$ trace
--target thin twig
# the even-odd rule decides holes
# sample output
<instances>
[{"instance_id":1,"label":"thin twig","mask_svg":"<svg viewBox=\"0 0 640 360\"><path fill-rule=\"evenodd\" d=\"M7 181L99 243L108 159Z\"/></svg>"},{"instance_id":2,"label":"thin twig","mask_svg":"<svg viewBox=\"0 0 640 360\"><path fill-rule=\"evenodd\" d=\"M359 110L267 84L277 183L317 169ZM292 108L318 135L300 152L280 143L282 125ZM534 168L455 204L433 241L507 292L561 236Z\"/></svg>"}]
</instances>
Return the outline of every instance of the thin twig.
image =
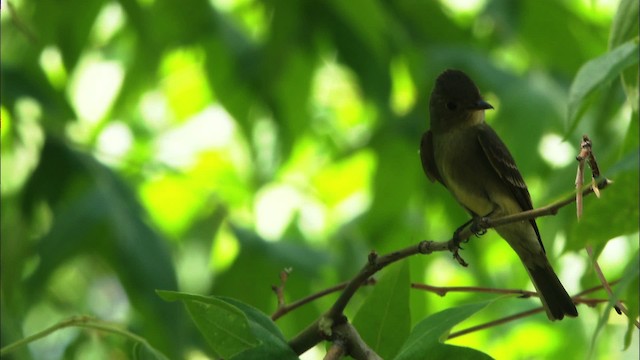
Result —
<instances>
[{"instance_id":1,"label":"thin twig","mask_svg":"<svg viewBox=\"0 0 640 360\"><path fill-rule=\"evenodd\" d=\"M481 287L466 286L452 287L440 287L424 284L412 283L411 287L415 289L419 289L435 293L440 296L445 296L449 292L468 292L481 293L504 294L510 294L519 295L524 298L529 297L535 297L539 296L536 292L523 290L513 289L501 289Z\"/></svg>"},{"instance_id":2,"label":"thin twig","mask_svg":"<svg viewBox=\"0 0 640 360\"><path fill-rule=\"evenodd\" d=\"M625 314L628 318L632 320L636 326L636 327L640 329L640 324L637 319L631 319L630 315L626 307L622 303L622 302L615 297L612 290L610 285L607 281L602 270L599 265L596 258L591 245L587 245L586 250L592 262L595 271L604 289L607 293L610 299L615 299L615 303L614 305L616 309Z\"/></svg>"},{"instance_id":3,"label":"thin twig","mask_svg":"<svg viewBox=\"0 0 640 360\"><path fill-rule=\"evenodd\" d=\"M461 286L463 287L440 287L424 284L412 283L411 288L419 289L435 293L440 296L444 296L449 292L466 292L483 293L506 294L510 294L519 295L523 298L530 297L539 297L539 293L520 289L499 289L483 287ZM603 285L599 285L582 291L571 297L577 302L586 303L590 301L590 299L585 299L581 296L603 289ZM612 286L620 282L620 279L608 283Z\"/></svg>"},{"instance_id":4,"label":"thin twig","mask_svg":"<svg viewBox=\"0 0 640 360\"><path fill-rule=\"evenodd\" d=\"M271 319L274 321L299 307L311 302L317 299L344 289L347 286L348 282L344 282L339 284L320 291L318 292L280 307L271 315ZM369 278L363 285L374 285L377 281L373 278Z\"/></svg>"},{"instance_id":5,"label":"thin twig","mask_svg":"<svg viewBox=\"0 0 640 360\"><path fill-rule=\"evenodd\" d=\"M30 30L28 26L25 25L11 1L5 1L8 7L9 13L11 16L11 20L15 27L33 44L37 44L38 40L37 36Z\"/></svg>"},{"instance_id":6,"label":"thin twig","mask_svg":"<svg viewBox=\"0 0 640 360\"><path fill-rule=\"evenodd\" d=\"M280 285L276 286L277 285L272 285L272 290L275 292L277 300L277 311L285 307L286 307L284 295L284 290L287 279L292 270L291 268L284 268L280 273Z\"/></svg>"},{"instance_id":7,"label":"thin twig","mask_svg":"<svg viewBox=\"0 0 640 360\"><path fill-rule=\"evenodd\" d=\"M477 331L497 326L512 321L536 314L544 311L544 307L541 306L536 308L512 315L475 326L456 332L450 334L447 339L450 339L464 335ZM582 291L572 297L573 303L580 303L592 307L600 303L609 302L605 299L591 299L583 298L584 295L603 289L604 285L600 285ZM621 280L611 281L611 285L616 284Z\"/></svg>"},{"instance_id":8,"label":"thin twig","mask_svg":"<svg viewBox=\"0 0 640 360\"><path fill-rule=\"evenodd\" d=\"M558 210L567 205L576 202L575 196L570 198L564 199L543 207L497 218L482 218L477 225L482 229L487 229L519 221L534 219L539 217L557 214ZM597 182L597 188L601 190L605 188L613 182L605 178ZM586 196L594 192L594 188L590 186L582 190L582 196Z\"/></svg>"},{"instance_id":9,"label":"thin twig","mask_svg":"<svg viewBox=\"0 0 640 360\"><path fill-rule=\"evenodd\" d=\"M450 334L446 339L451 339L474 332L497 326L508 322L527 317L544 311L544 307L540 307L512 315L489 322L479 325L475 326L456 332Z\"/></svg>"}]
</instances>

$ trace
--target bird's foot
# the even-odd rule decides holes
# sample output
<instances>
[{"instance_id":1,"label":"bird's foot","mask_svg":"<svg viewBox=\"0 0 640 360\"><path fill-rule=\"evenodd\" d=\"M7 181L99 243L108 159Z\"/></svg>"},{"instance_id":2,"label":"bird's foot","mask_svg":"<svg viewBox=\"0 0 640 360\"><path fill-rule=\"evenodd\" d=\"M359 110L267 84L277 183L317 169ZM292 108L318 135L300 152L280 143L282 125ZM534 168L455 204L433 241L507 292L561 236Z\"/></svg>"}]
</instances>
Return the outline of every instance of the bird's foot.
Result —
<instances>
[{"instance_id":1,"label":"bird's foot","mask_svg":"<svg viewBox=\"0 0 640 360\"><path fill-rule=\"evenodd\" d=\"M485 224L487 223L488 219L487 217L477 217L472 220L472 221L470 229L473 234L477 237L479 237L487 233L486 225Z\"/></svg>"},{"instance_id":2,"label":"bird's foot","mask_svg":"<svg viewBox=\"0 0 640 360\"><path fill-rule=\"evenodd\" d=\"M461 266L466 267L468 266L468 263L463 259L459 253L459 251L464 249L459 245L463 242L468 242L469 238L461 239L460 232L470 223L465 223L464 225L455 230L452 239L449 243L449 249L452 253L454 258Z\"/></svg>"}]
</instances>

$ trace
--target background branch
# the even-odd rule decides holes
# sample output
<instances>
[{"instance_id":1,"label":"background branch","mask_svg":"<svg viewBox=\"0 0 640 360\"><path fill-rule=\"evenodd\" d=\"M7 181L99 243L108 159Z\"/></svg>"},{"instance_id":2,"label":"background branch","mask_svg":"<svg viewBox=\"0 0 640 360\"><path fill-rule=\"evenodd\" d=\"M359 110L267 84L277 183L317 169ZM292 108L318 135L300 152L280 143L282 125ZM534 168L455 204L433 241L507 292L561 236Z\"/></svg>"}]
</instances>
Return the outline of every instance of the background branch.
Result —
<instances>
[{"instance_id":1,"label":"background branch","mask_svg":"<svg viewBox=\"0 0 640 360\"><path fill-rule=\"evenodd\" d=\"M147 340L116 325L109 323L87 316L75 316L59 322L52 326L6 346L0 349L0 356L4 356L12 352L33 342L43 338L55 332L68 327L76 327L87 328L117 334L138 343L142 344L152 351L158 359L166 359L166 357L148 344Z\"/></svg>"},{"instance_id":2,"label":"background branch","mask_svg":"<svg viewBox=\"0 0 640 360\"><path fill-rule=\"evenodd\" d=\"M627 309L621 301L616 298L600 267L594 254L592 246L588 245L587 244L586 249L588 254L592 262L595 271L602 285L611 300L615 300L615 306L618 311L623 313L632 320L637 328L640 328L640 324L637 319L631 319L631 318Z\"/></svg>"},{"instance_id":3,"label":"background branch","mask_svg":"<svg viewBox=\"0 0 640 360\"><path fill-rule=\"evenodd\" d=\"M536 308L512 315L475 326L459 331L450 334L447 339L450 339L478 331L493 327L536 314L541 312L545 309L541 306ZM573 301L576 303L580 303L585 304L591 307L598 303L606 302L609 300L601 299L588 299L581 297L587 294L603 289L603 285L599 285L582 291L572 297ZM613 285L617 283L621 280L616 280L610 283ZM534 293L536 297L539 294Z\"/></svg>"}]
</instances>

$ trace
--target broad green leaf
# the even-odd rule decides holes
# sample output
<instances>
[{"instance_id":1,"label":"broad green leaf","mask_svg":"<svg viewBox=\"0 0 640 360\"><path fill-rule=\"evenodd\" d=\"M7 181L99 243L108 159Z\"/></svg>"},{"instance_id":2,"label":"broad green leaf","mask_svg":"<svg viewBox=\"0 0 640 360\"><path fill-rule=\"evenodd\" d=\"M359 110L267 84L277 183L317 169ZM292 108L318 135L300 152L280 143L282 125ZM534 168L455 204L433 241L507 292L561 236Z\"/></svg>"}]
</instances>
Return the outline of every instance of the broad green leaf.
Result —
<instances>
[{"instance_id":1,"label":"broad green leaf","mask_svg":"<svg viewBox=\"0 0 640 360\"><path fill-rule=\"evenodd\" d=\"M253 333L250 327L248 318L240 309L224 301L217 298L170 291L157 291L158 295L169 302L179 300L184 303L192 319L201 333L205 338L218 358L228 359L244 351L258 346L260 342Z\"/></svg>"},{"instance_id":2,"label":"broad green leaf","mask_svg":"<svg viewBox=\"0 0 640 360\"><path fill-rule=\"evenodd\" d=\"M366 299L353 319L353 324L365 342L379 355L385 359L393 358L409 335L411 324L409 304L410 279L408 262L404 261L389 267L374 288L372 293Z\"/></svg>"},{"instance_id":3,"label":"broad green leaf","mask_svg":"<svg viewBox=\"0 0 640 360\"><path fill-rule=\"evenodd\" d=\"M638 15L639 7L639 2L636 0L620 0L611 28L609 42L609 48L612 49L625 42L633 38L638 36L638 31L639 19Z\"/></svg>"},{"instance_id":4,"label":"broad green leaf","mask_svg":"<svg viewBox=\"0 0 640 360\"><path fill-rule=\"evenodd\" d=\"M297 359L296 354L291 350L280 331L270 318L256 309L235 299L223 297L205 296L171 291L157 290L158 295L169 302L179 300L184 303L197 327L210 345L218 357L229 359Z\"/></svg>"},{"instance_id":5,"label":"broad green leaf","mask_svg":"<svg viewBox=\"0 0 640 360\"><path fill-rule=\"evenodd\" d=\"M417 324L395 359L400 360L406 359L410 360L425 359L492 359L488 355L473 349L459 346L447 345L443 343L452 328L464 320L486 307L491 301L487 301L448 309L430 316Z\"/></svg>"},{"instance_id":6,"label":"broad green leaf","mask_svg":"<svg viewBox=\"0 0 640 360\"><path fill-rule=\"evenodd\" d=\"M578 72L570 88L567 118L570 131L576 127L579 119L582 114L586 109L589 98L594 92L609 83L625 69L630 66L638 63L638 39L636 39L625 43L606 53L596 58L591 60L582 66Z\"/></svg>"},{"instance_id":7,"label":"broad green leaf","mask_svg":"<svg viewBox=\"0 0 640 360\"><path fill-rule=\"evenodd\" d=\"M220 299L234 305L245 313L249 319L249 323L253 332L261 342L259 346L244 352L234 358L244 360L257 359L255 360L267 359L280 359L284 360L293 359L299 359L289 346L280 330L270 318L256 308L232 298L220 297Z\"/></svg>"},{"instance_id":8,"label":"broad green leaf","mask_svg":"<svg viewBox=\"0 0 640 360\"><path fill-rule=\"evenodd\" d=\"M609 41L609 48L612 49L627 41L638 37L638 33L639 19L638 15L639 9L639 2L636 0L621 0L612 24ZM633 107L637 112L638 106L638 66L624 70L622 74L622 80L628 99Z\"/></svg>"}]
</instances>

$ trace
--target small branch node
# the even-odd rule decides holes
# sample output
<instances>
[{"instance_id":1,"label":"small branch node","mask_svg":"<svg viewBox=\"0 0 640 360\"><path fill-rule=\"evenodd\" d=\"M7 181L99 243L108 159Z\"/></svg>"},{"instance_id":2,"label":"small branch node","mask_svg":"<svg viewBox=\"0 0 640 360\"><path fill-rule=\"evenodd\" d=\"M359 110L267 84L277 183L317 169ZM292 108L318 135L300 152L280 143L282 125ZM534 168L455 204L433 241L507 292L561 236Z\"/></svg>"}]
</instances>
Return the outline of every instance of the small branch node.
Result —
<instances>
[{"instance_id":1,"label":"small branch node","mask_svg":"<svg viewBox=\"0 0 640 360\"><path fill-rule=\"evenodd\" d=\"M368 256L368 262L370 265L374 265L377 263L378 255L376 251L374 250L370 252Z\"/></svg>"},{"instance_id":2,"label":"small branch node","mask_svg":"<svg viewBox=\"0 0 640 360\"><path fill-rule=\"evenodd\" d=\"M423 240L418 245L418 249L419 253L424 254L430 254L433 252L432 248L432 244L435 242L431 241Z\"/></svg>"}]
</instances>

